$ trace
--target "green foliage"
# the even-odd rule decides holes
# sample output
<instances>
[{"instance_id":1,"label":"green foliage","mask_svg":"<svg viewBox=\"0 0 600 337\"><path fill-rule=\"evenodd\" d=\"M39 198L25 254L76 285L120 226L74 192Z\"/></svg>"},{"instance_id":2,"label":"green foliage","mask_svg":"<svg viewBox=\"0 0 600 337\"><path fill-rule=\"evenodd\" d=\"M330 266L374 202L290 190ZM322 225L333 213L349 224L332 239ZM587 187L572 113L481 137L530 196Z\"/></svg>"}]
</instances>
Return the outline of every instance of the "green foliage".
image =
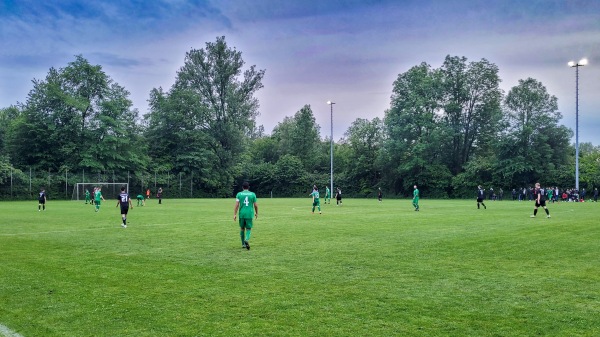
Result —
<instances>
[{"instance_id":1,"label":"green foliage","mask_svg":"<svg viewBox=\"0 0 600 337\"><path fill-rule=\"evenodd\" d=\"M581 156L579 164L580 170L580 185L583 187L587 187L590 192L592 188L596 188L600 187L600 147L595 147L590 143L581 143L580 146L580 154Z\"/></svg>"},{"instance_id":2,"label":"green foliage","mask_svg":"<svg viewBox=\"0 0 600 337\"><path fill-rule=\"evenodd\" d=\"M14 185L7 186L5 175L1 195L30 196L32 183L48 185L48 190L57 195L74 183L93 175L93 180L131 181L137 189L162 184L167 191L171 186L170 177L179 177L178 187L170 191L177 196L232 196L246 179L260 195L303 196L314 183L321 187L330 183L330 157L334 156L334 187L341 187L347 196L374 197L378 188L391 197L410 196L415 183L423 195L433 197L470 197L478 184L511 190L538 182L563 188L571 187L574 180L574 152L570 140L573 131L558 124L562 116L557 110L558 102L539 81L529 78L522 80L505 95L499 88L498 67L485 59L468 63L467 57L447 56L439 69L422 62L397 76L393 84L390 105L383 119L356 119L331 151L332 139L322 138L311 105L304 105L292 116L283 117L269 136L256 122L260 105L255 95L261 88L265 71L245 66L241 52L227 45L223 36L187 53L170 89L154 88L149 95L150 110L141 121L129 98L129 92L111 79L99 65L93 65L79 55L64 68L51 68L43 80L35 79L25 104L0 109L0 154L4 163L17 170L41 172L52 178L18 177L19 193L12 194ZM591 144L581 144L581 186L590 187L600 184L597 151ZM60 177L73 172L82 173L81 178Z\"/></svg>"},{"instance_id":3,"label":"green foliage","mask_svg":"<svg viewBox=\"0 0 600 337\"><path fill-rule=\"evenodd\" d=\"M128 99L129 93L124 88L115 83L104 73L99 65L92 65L81 56L76 56L76 60L57 70L51 67L45 80L33 80L34 87L30 92L22 112L11 126L12 133L9 139L9 152L15 164L40 169L58 170L62 167L74 169L95 169L99 170L132 169L146 164L146 155L139 146L139 129L136 124L137 111L131 110L132 102Z\"/></svg>"},{"instance_id":4,"label":"green foliage","mask_svg":"<svg viewBox=\"0 0 600 337\"><path fill-rule=\"evenodd\" d=\"M186 53L184 64L177 73L176 82L168 93L163 93L161 89L154 89L151 94L151 112L145 117L149 126L146 139L154 143L150 149L151 155L164 164L170 163L177 171L187 171L192 170L198 173L199 187L214 195L224 196L230 194L238 168L236 162L246 149L251 135L255 128L255 119L258 114L258 102L254 95L262 86L263 70L256 70L254 65L243 71L244 62L239 51L228 47L224 37L219 37L214 43L206 43L205 49L193 49Z\"/></svg>"},{"instance_id":5,"label":"green foliage","mask_svg":"<svg viewBox=\"0 0 600 337\"><path fill-rule=\"evenodd\" d=\"M548 94L546 89L539 81L530 78L519 81L519 85L511 89L507 95L504 102L505 108L504 122L506 126L505 131L501 133L500 140L497 144L498 162L497 172L499 177L515 186L524 186L538 181L550 185L556 185L558 181L545 181L548 175L553 176L558 168L563 168L569 159L569 140L572 134L566 127L557 125L561 117L558 107L556 97Z\"/></svg>"}]
</instances>

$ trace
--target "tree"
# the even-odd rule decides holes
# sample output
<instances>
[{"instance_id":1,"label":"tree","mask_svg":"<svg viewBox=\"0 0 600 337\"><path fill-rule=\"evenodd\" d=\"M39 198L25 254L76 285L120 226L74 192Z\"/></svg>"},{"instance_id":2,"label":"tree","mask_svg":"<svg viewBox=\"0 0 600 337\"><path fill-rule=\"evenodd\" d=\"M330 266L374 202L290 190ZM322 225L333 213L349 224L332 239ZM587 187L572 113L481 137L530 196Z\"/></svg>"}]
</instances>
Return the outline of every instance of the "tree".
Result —
<instances>
[{"instance_id":1,"label":"tree","mask_svg":"<svg viewBox=\"0 0 600 337\"><path fill-rule=\"evenodd\" d=\"M11 106L7 108L0 109L0 156L8 154L8 140L11 134L12 130L11 125L20 117L21 113L20 109L15 106Z\"/></svg>"},{"instance_id":2,"label":"tree","mask_svg":"<svg viewBox=\"0 0 600 337\"><path fill-rule=\"evenodd\" d=\"M432 70L428 64L423 63L411 68L406 73L400 74L394 83L390 109L385 112L384 127L387 138L384 143L381 159L386 185L392 188L393 192L407 195L411 193L413 184L424 185L422 191L426 191L431 186L441 186L446 187L450 185L449 174L444 162L444 144L448 142L448 133L443 124L439 123L442 94L440 72Z\"/></svg>"},{"instance_id":3,"label":"tree","mask_svg":"<svg viewBox=\"0 0 600 337\"><path fill-rule=\"evenodd\" d=\"M579 143L581 156L580 161L580 180L581 186L588 188L590 192L592 187L596 188L600 187L600 146L595 147L590 143Z\"/></svg>"},{"instance_id":4,"label":"tree","mask_svg":"<svg viewBox=\"0 0 600 337\"><path fill-rule=\"evenodd\" d=\"M511 89L504 100L504 122L506 129L501 133L498 145L498 152L497 172L513 186L523 186L538 181L544 185L557 183L547 178L556 175L561 175L555 171L565 170L568 165L570 148L569 141L572 131L558 124L562 116L558 109L557 98L549 94L542 83L532 78L524 80L519 80L519 84Z\"/></svg>"},{"instance_id":5,"label":"tree","mask_svg":"<svg viewBox=\"0 0 600 337\"><path fill-rule=\"evenodd\" d=\"M273 129L273 137L279 145L278 150L280 156L287 154L295 155L303 164L304 170L311 172L316 169L318 170L319 156L318 152L320 143L319 126L317 125L310 105L306 105L301 109L292 117L287 117Z\"/></svg>"},{"instance_id":6,"label":"tree","mask_svg":"<svg viewBox=\"0 0 600 337\"><path fill-rule=\"evenodd\" d=\"M234 178L239 172L239 166L235 163L246 149L247 143L255 129L255 119L258 114L258 100L253 96L262 86L263 70L256 70L255 65L242 72L244 64L241 52L228 47L224 37L219 37L214 43L206 43L205 49L193 49L186 53L184 64L177 73L176 82L166 95L156 88L151 94L151 112L146 118L150 128L148 138L152 141L163 141L165 135L177 134L175 140L186 139L184 143L171 141L153 148L153 155L166 160L170 155L165 151L174 150L177 158L176 166L184 170L199 171L202 188L216 195L229 195L232 191Z\"/></svg>"},{"instance_id":7,"label":"tree","mask_svg":"<svg viewBox=\"0 0 600 337\"><path fill-rule=\"evenodd\" d=\"M138 138L137 111L131 109L132 105L127 91L109 78L99 65L92 65L80 55L65 68L57 69L51 68L44 80L33 80L34 87L30 92L21 114L13 124L10 142L10 154L16 164L57 171L67 169L75 170L80 168L102 170L128 169L133 170L145 165L145 154Z\"/></svg>"},{"instance_id":8,"label":"tree","mask_svg":"<svg viewBox=\"0 0 600 337\"><path fill-rule=\"evenodd\" d=\"M450 164L449 168L451 173L455 175L463 171L465 164L476 154L480 154L488 149L499 131L499 122L502 116L500 107L502 96L502 92L499 87L500 80L498 74L498 67L485 59L467 64L467 59L463 57L453 57L447 56L440 71L444 96L442 103L442 120L450 133L450 140L448 144L446 153Z\"/></svg>"},{"instance_id":9,"label":"tree","mask_svg":"<svg viewBox=\"0 0 600 337\"><path fill-rule=\"evenodd\" d=\"M355 191L364 196L373 192L378 184L381 176L381 170L378 166L380 153L383 143L383 122L380 118L375 118L371 121L364 119L359 119L355 120L346 132L345 135L350 151L350 162L353 164L346 168L346 177L353 182L352 186Z\"/></svg>"}]
</instances>

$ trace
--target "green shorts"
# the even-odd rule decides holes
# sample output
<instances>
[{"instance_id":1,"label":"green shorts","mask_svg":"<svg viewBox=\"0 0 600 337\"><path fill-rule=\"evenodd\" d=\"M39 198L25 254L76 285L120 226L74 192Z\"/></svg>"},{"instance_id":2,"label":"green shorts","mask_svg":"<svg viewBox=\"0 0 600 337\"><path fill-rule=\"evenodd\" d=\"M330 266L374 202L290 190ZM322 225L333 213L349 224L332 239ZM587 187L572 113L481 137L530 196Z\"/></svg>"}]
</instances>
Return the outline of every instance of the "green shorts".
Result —
<instances>
[{"instance_id":1,"label":"green shorts","mask_svg":"<svg viewBox=\"0 0 600 337\"><path fill-rule=\"evenodd\" d=\"M240 229L252 229L253 225L253 220L252 218L248 219L244 218L239 218L239 223Z\"/></svg>"},{"instance_id":2,"label":"green shorts","mask_svg":"<svg viewBox=\"0 0 600 337\"><path fill-rule=\"evenodd\" d=\"M95 202L96 205L100 206L101 204L101 199L96 199Z\"/></svg>"},{"instance_id":3,"label":"green shorts","mask_svg":"<svg viewBox=\"0 0 600 337\"><path fill-rule=\"evenodd\" d=\"M317 200L313 201L313 207L318 206L320 206L320 200Z\"/></svg>"}]
</instances>

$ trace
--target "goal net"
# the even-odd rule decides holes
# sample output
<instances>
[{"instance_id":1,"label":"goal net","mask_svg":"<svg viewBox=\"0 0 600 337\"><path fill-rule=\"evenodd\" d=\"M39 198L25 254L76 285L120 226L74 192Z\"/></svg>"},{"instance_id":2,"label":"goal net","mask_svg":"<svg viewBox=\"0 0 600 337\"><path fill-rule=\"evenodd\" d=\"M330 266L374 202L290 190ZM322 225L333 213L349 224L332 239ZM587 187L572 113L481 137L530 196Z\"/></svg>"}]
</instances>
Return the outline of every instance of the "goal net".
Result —
<instances>
[{"instance_id":1,"label":"goal net","mask_svg":"<svg viewBox=\"0 0 600 337\"><path fill-rule=\"evenodd\" d=\"M129 193L129 188L128 183L113 183L99 182L97 183L76 183L73 190L72 199L77 201L81 200L85 200L86 195L86 191L89 191L91 200L94 198L93 194L94 188L98 187L102 188L102 194L105 199L115 199L120 193L120 189L124 186Z\"/></svg>"}]
</instances>

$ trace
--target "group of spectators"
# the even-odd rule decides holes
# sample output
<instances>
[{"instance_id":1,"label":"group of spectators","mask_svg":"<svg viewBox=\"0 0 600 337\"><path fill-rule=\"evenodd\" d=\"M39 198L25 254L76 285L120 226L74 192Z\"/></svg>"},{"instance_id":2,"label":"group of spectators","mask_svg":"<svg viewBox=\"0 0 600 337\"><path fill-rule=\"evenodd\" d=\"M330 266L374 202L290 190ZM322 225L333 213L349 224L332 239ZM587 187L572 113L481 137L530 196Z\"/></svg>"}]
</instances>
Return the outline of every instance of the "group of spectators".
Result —
<instances>
[{"instance_id":1,"label":"group of spectators","mask_svg":"<svg viewBox=\"0 0 600 337\"><path fill-rule=\"evenodd\" d=\"M575 188L560 189L557 187L545 187L546 196L546 200L553 202L563 201L564 202L582 202L590 200L585 198L588 197L585 187L580 191ZM533 187L525 188L519 189L512 189L512 201L517 201L534 200L534 191ZM593 193L591 197L591 201L597 202L598 198L598 188L594 188Z\"/></svg>"}]
</instances>

